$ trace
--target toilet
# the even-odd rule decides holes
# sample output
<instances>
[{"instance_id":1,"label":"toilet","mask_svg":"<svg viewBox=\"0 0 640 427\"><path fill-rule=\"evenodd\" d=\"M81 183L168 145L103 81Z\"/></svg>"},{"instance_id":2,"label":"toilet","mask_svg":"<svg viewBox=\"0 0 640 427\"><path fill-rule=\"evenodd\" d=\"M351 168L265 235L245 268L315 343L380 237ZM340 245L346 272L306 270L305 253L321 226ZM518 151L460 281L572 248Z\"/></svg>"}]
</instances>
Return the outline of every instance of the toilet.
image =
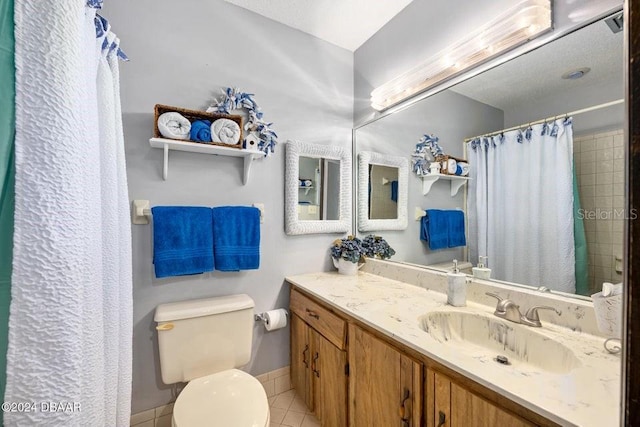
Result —
<instances>
[{"instance_id":1,"label":"toilet","mask_svg":"<svg viewBox=\"0 0 640 427\"><path fill-rule=\"evenodd\" d=\"M267 396L260 382L252 376L238 369L250 362L254 321L253 314L254 302L247 294L226 296L162 304L156 308L154 319L156 323L162 379L165 384L188 382L175 401L172 423L173 427L264 427L269 425L270 418Z\"/></svg>"}]
</instances>

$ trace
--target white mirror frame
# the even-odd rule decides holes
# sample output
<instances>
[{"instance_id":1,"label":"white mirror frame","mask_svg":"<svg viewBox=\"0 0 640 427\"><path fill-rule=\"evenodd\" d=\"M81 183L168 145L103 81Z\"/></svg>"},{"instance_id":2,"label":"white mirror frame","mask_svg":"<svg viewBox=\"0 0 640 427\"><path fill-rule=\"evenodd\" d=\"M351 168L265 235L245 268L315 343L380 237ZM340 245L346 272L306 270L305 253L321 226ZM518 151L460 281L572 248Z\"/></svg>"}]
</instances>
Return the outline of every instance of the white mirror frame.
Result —
<instances>
[{"instance_id":1,"label":"white mirror frame","mask_svg":"<svg viewBox=\"0 0 640 427\"><path fill-rule=\"evenodd\" d=\"M384 155L376 152L364 151L358 154L358 231L365 231L392 230L403 230L407 228L408 216L407 212L408 198L408 161L405 157ZM368 195L369 181L369 165L377 165L398 168L398 186L397 219L369 219L369 199Z\"/></svg>"},{"instance_id":2,"label":"white mirror frame","mask_svg":"<svg viewBox=\"0 0 640 427\"><path fill-rule=\"evenodd\" d=\"M287 235L331 233L344 233L351 231L352 207L351 158L350 151L342 147L304 143L296 141L287 141L286 148L285 181L285 231ZM322 159L340 160L340 209L339 220L299 220L298 216L299 186L299 160L301 156Z\"/></svg>"}]
</instances>

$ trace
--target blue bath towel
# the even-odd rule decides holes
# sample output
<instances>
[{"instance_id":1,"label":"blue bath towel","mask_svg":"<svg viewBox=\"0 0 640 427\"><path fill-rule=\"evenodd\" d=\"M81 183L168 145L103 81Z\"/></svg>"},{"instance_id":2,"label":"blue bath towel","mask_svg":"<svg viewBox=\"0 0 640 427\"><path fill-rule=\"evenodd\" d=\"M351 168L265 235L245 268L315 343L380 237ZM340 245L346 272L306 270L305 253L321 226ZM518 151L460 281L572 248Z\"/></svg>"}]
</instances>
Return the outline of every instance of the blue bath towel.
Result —
<instances>
[{"instance_id":1,"label":"blue bath towel","mask_svg":"<svg viewBox=\"0 0 640 427\"><path fill-rule=\"evenodd\" d=\"M156 277L160 278L165 277L197 274L214 270L213 245L213 229L211 217L211 209L204 207L165 207L159 206L152 208L153 221L154 254L153 259Z\"/></svg>"},{"instance_id":2,"label":"blue bath towel","mask_svg":"<svg viewBox=\"0 0 640 427\"><path fill-rule=\"evenodd\" d=\"M397 203L398 197L398 181L391 181L391 200Z\"/></svg>"},{"instance_id":3,"label":"blue bath towel","mask_svg":"<svg viewBox=\"0 0 640 427\"><path fill-rule=\"evenodd\" d=\"M430 250L434 250L462 246L466 245L464 218L464 212L459 210L441 210L431 209L426 211L426 216L421 218L420 239L428 242Z\"/></svg>"},{"instance_id":4,"label":"blue bath towel","mask_svg":"<svg viewBox=\"0 0 640 427\"><path fill-rule=\"evenodd\" d=\"M216 269L222 271L233 271L253 269L258 269L260 261L260 210L253 207L231 206L213 208L214 254Z\"/></svg>"},{"instance_id":5,"label":"blue bath towel","mask_svg":"<svg viewBox=\"0 0 640 427\"><path fill-rule=\"evenodd\" d=\"M207 142L212 142L211 133L211 121L207 120L198 120L193 122L191 126L190 137L191 141Z\"/></svg>"},{"instance_id":6,"label":"blue bath towel","mask_svg":"<svg viewBox=\"0 0 640 427\"><path fill-rule=\"evenodd\" d=\"M448 214L448 247L450 248L462 246L466 246L465 227L465 223L464 212L460 210L452 210L446 211Z\"/></svg>"},{"instance_id":7,"label":"blue bath towel","mask_svg":"<svg viewBox=\"0 0 640 427\"><path fill-rule=\"evenodd\" d=\"M421 230L420 235L421 239L428 242L429 249L434 250L444 249L448 247L448 218L444 211L440 210L431 209L426 211L426 215L421 218Z\"/></svg>"}]
</instances>

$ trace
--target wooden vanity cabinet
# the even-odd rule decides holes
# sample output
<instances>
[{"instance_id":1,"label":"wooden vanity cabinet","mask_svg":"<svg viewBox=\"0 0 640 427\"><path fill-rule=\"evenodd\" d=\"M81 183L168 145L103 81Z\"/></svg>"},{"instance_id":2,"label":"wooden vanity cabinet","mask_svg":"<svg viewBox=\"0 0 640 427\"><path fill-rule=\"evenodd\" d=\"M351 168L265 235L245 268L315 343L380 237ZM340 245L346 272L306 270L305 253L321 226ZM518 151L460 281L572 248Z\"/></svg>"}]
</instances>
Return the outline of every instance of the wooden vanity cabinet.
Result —
<instances>
[{"instance_id":1,"label":"wooden vanity cabinet","mask_svg":"<svg viewBox=\"0 0 640 427\"><path fill-rule=\"evenodd\" d=\"M418 427L422 425L421 416L422 364L401 353L395 348L355 325L349 324L349 364L350 370L349 393L349 425L361 427Z\"/></svg>"},{"instance_id":2,"label":"wooden vanity cabinet","mask_svg":"<svg viewBox=\"0 0 640 427\"><path fill-rule=\"evenodd\" d=\"M536 425L506 411L468 390L445 375L431 369L427 369L426 374L425 395L430 396L425 402L427 426L440 427L493 427L498 426L521 427L531 427Z\"/></svg>"},{"instance_id":3,"label":"wooden vanity cabinet","mask_svg":"<svg viewBox=\"0 0 640 427\"><path fill-rule=\"evenodd\" d=\"M290 343L291 350L290 359L290 372L291 382L293 387L305 402L310 411L314 411L314 404L312 382L311 359L312 355L310 327L296 315L292 313L290 325L291 336Z\"/></svg>"},{"instance_id":4,"label":"wooden vanity cabinet","mask_svg":"<svg viewBox=\"0 0 640 427\"><path fill-rule=\"evenodd\" d=\"M333 309L293 287L291 293L291 378L293 386L325 427L422 427L528 427L532 426L557 427L558 425L487 388L378 332L346 314Z\"/></svg>"},{"instance_id":5,"label":"wooden vanity cabinet","mask_svg":"<svg viewBox=\"0 0 640 427\"><path fill-rule=\"evenodd\" d=\"M347 425L347 384L348 380L347 353L345 349L345 337L346 322L296 291L291 292L291 379L293 387L304 400L308 408L313 411L325 427L342 427ZM330 338L320 333L325 332Z\"/></svg>"}]
</instances>

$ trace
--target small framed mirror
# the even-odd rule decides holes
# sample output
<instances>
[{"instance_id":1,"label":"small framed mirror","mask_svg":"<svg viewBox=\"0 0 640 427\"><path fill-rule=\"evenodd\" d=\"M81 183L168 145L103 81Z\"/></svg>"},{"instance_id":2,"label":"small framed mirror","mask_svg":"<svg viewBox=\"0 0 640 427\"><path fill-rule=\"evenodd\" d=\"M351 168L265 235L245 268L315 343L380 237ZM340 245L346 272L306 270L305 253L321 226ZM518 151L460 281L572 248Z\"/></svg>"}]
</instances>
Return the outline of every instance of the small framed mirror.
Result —
<instances>
[{"instance_id":1,"label":"small framed mirror","mask_svg":"<svg viewBox=\"0 0 640 427\"><path fill-rule=\"evenodd\" d=\"M363 151L358 154L358 231L403 230L407 228L408 161L405 157L383 155L379 153L368 151Z\"/></svg>"},{"instance_id":2,"label":"small framed mirror","mask_svg":"<svg viewBox=\"0 0 640 427\"><path fill-rule=\"evenodd\" d=\"M285 188L285 232L289 235L329 233L343 233L351 230L351 162L350 153L346 148L305 143L294 141L288 141L286 147Z\"/></svg>"}]
</instances>

